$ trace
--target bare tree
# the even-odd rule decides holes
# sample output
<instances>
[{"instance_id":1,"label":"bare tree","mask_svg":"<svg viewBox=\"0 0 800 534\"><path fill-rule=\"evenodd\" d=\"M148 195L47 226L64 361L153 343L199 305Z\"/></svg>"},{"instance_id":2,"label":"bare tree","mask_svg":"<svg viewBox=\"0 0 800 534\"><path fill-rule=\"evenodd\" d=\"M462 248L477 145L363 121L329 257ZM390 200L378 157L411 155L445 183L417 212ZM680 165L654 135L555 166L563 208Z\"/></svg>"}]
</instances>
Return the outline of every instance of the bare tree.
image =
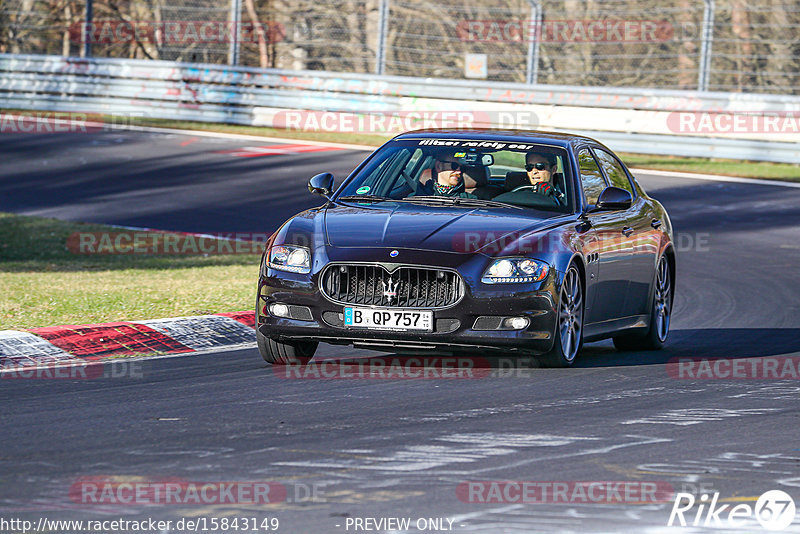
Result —
<instances>
[{"instance_id":1,"label":"bare tree","mask_svg":"<svg viewBox=\"0 0 800 534\"><path fill-rule=\"evenodd\" d=\"M268 65L267 36L263 26L259 20L254 3L254 0L245 0L245 4L247 12L257 37L259 54L259 63L262 68L266 68Z\"/></svg>"}]
</instances>

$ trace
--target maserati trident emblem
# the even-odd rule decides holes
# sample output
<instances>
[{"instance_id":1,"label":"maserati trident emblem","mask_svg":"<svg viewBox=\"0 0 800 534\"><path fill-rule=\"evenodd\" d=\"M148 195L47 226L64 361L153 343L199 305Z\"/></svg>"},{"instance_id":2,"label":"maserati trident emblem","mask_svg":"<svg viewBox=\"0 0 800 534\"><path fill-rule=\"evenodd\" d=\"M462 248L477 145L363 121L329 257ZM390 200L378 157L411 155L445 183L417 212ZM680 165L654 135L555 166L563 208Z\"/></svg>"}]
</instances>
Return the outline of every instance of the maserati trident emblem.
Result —
<instances>
[{"instance_id":1,"label":"maserati trident emblem","mask_svg":"<svg viewBox=\"0 0 800 534\"><path fill-rule=\"evenodd\" d=\"M389 255L394 258L395 257L397 257L399 253L400 252L396 250L392 250Z\"/></svg>"},{"instance_id":2,"label":"maserati trident emblem","mask_svg":"<svg viewBox=\"0 0 800 534\"><path fill-rule=\"evenodd\" d=\"M398 282L393 282L390 277L386 282L383 282L383 296L387 298L389 304L391 304L392 300L397 294L397 286Z\"/></svg>"}]
</instances>

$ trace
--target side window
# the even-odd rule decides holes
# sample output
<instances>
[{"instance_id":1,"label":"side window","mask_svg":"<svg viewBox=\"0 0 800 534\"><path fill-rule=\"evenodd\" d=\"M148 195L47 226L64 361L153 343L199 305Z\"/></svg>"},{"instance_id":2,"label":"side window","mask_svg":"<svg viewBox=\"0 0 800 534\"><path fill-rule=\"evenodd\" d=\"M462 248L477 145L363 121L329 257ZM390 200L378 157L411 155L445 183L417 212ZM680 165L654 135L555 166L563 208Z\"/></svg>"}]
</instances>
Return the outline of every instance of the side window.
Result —
<instances>
[{"instance_id":1,"label":"side window","mask_svg":"<svg viewBox=\"0 0 800 534\"><path fill-rule=\"evenodd\" d=\"M606 187L606 183L598 166L594 158L591 154L588 149L581 149L578 155L580 170L580 176L587 204L591 205L595 205L599 196Z\"/></svg>"},{"instance_id":2,"label":"side window","mask_svg":"<svg viewBox=\"0 0 800 534\"><path fill-rule=\"evenodd\" d=\"M358 188L362 189L367 186L369 194L389 196L390 192L395 191L400 182L404 183L404 179L400 176L400 170L403 169L408 160L412 156L411 151L405 148L386 151L381 161L377 162L360 183ZM357 194L353 186L343 192L343 194ZM406 188L410 191L410 187Z\"/></svg>"},{"instance_id":3,"label":"side window","mask_svg":"<svg viewBox=\"0 0 800 534\"><path fill-rule=\"evenodd\" d=\"M413 177L418 169L417 168L423 155L423 151L421 149L417 148L414 152L411 158L405 167L405 171L409 176Z\"/></svg>"},{"instance_id":4,"label":"side window","mask_svg":"<svg viewBox=\"0 0 800 534\"><path fill-rule=\"evenodd\" d=\"M609 153L601 149L595 148L594 151L602 167L612 186L626 190L633 196L635 196L632 186L624 169L618 160Z\"/></svg>"}]
</instances>

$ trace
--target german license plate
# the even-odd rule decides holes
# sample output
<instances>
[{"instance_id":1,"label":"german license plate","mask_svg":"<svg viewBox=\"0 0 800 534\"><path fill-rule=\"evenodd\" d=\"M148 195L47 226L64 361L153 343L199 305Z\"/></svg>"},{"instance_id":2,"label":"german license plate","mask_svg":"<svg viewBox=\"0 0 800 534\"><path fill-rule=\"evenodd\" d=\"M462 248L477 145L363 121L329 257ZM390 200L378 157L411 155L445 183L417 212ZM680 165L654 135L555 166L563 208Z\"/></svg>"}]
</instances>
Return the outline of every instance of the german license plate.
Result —
<instances>
[{"instance_id":1,"label":"german license plate","mask_svg":"<svg viewBox=\"0 0 800 534\"><path fill-rule=\"evenodd\" d=\"M384 329L410 331L433 331L433 312L416 310L360 308L356 307L344 307L344 326L374 329Z\"/></svg>"}]
</instances>

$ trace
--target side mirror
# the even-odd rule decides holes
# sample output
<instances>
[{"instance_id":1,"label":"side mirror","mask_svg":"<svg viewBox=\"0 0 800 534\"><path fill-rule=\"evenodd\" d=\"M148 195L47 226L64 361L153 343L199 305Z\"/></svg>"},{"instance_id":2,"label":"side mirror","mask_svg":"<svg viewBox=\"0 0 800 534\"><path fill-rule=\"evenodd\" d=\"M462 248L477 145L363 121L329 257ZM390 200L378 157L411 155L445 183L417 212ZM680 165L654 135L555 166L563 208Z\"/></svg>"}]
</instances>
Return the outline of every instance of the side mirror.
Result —
<instances>
[{"instance_id":1,"label":"side mirror","mask_svg":"<svg viewBox=\"0 0 800 534\"><path fill-rule=\"evenodd\" d=\"M494 163L494 158L492 154L483 154L481 157L481 164L484 166L492 166Z\"/></svg>"},{"instance_id":2,"label":"side mirror","mask_svg":"<svg viewBox=\"0 0 800 534\"><path fill-rule=\"evenodd\" d=\"M328 172L316 175L311 178L308 183L308 190L312 193L328 197L328 195L332 192L334 183L334 175Z\"/></svg>"},{"instance_id":3,"label":"side mirror","mask_svg":"<svg viewBox=\"0 0 800 534\"><path fill-rule=\"evenodd\" d=\"M621 210L630 208L633 200L631 194L626 190L612 186L603 190L599 197L596 205L596 209L601 210Z\"/></svg>"}]
</instances>

